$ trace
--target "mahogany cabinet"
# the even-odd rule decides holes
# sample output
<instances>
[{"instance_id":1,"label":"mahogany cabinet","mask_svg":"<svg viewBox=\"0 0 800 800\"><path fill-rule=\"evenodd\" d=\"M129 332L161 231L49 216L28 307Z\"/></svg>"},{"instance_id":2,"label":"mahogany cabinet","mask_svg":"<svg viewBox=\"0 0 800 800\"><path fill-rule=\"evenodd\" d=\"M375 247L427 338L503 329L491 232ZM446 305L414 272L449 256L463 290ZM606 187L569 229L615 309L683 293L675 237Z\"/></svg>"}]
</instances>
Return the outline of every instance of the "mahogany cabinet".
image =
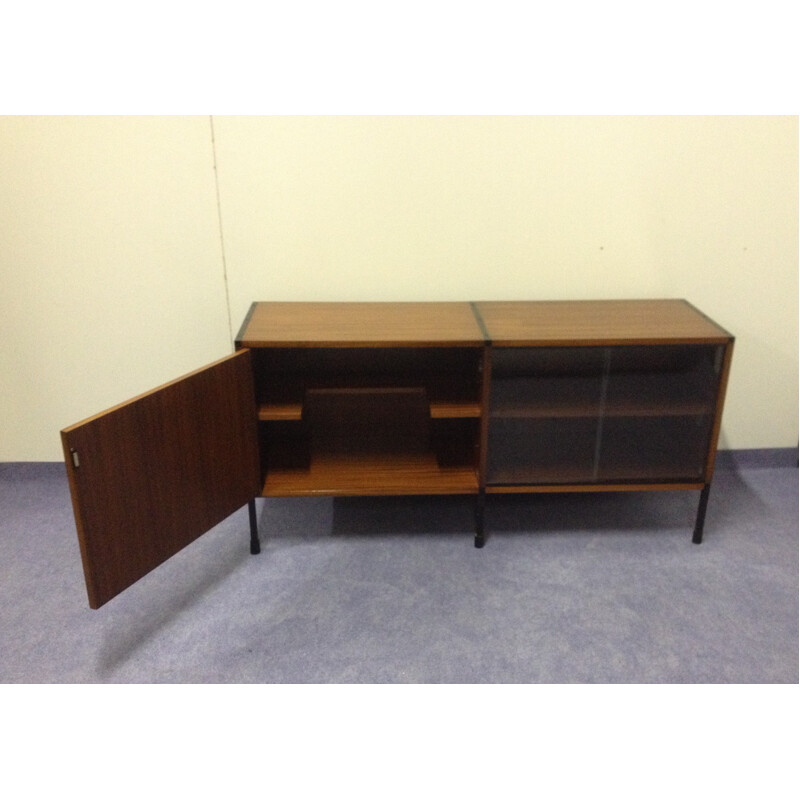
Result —
<instances>
[{"instance_id":1,"label":"mahogany cabinet","mask_svg":"<svg viewBox=\"0 0 800 800\"><path fill-rule=\"evenodd\" d=\"M243 505L249 504L251 553L260 552L254 500L258 496L464 494L476 497L476 547L484 546L484 498L491 493L699 489L700 499L693 541L700 543L734 338L683 300L634 301L387 303L253 303L238 335L235 354L61 432L90 606L96 609Z\"/></svg>"}]
</instances>

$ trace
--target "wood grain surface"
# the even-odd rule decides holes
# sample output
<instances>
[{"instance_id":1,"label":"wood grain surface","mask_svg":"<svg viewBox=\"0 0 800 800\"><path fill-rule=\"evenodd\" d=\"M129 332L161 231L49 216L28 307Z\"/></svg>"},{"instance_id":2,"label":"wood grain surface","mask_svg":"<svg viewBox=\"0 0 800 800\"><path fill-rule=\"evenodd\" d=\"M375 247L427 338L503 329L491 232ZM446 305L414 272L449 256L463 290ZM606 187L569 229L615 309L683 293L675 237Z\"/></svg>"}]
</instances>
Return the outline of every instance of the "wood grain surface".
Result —
<instances>
[{"instance_id":1,"label":"wood grain surface","mask_svg":"<svg viewBox=\"0 0 800 800\"><path fill-rule=\"evenodd\" d=\"M493 346L526 346L647 344L725 343L733 337L684 300L659 300L545 301L477 302L475 306Z\"/></svg>"},{"instance_id":2,"label":"wood grain surface","mask_svg":"<svg viewBox=\"0 0 800 800\"><path fill-rule=\"evenodd\" d=\"M362 347L483 345L484 338L470 304L465 302L365 302L343 303L309 302L258 302L253 304L236 341L239 347L277 347L333 346Z\"/></svg>"},{"instance_id":3,"label":"wood grain surface","mask_svg":"<svg viewBox=\"0 0 800 800\"><path fill-rule=\"evenodd\" d=\"M218 523L259 493L259 466L255 403L249 351L244 351L61 431L90 606L99 607Z\"/></svg>"}]
</instances>

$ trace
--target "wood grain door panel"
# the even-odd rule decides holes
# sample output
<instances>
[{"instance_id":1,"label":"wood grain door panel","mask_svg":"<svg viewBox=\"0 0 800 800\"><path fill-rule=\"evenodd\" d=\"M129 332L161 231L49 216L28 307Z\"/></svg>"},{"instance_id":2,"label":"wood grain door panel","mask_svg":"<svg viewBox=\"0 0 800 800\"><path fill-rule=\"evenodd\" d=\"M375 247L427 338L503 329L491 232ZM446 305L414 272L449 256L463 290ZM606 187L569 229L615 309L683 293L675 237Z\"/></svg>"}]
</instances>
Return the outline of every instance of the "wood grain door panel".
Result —
<instances>
[{"instance_id":1,"label":"wood grain door panel","mask_svg":"<svg viewBox=\"0 0 800 800\"><path fill-rule=\"evenodd\" d=\"M61 432L90 606L97 609L260 493L257 425L250 351L242 351L71 427Z\"/></svg>"}]
</instances>

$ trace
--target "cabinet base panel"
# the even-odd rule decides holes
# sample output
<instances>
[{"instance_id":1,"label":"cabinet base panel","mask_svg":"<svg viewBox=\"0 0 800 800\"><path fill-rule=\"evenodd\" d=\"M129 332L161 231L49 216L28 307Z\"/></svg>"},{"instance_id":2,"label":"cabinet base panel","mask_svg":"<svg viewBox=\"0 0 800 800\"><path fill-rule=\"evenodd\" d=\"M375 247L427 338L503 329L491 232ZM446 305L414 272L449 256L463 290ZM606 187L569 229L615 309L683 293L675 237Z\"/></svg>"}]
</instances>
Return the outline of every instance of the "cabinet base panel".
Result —
<instances>
[{"instance_id":1,"label":"cabinet base panel","mask_svg":"<svg viewBox=\"0 0 800 800\"><path fill-rule=\"evenodd\" d=\"M337 460L313 459L308 467L277 469L269 470L263 486L262 497L327 496L441 495L454 494L475 494L479 491L478 478L473 466L441 466L433 455L423 455L411 458L405 457L394 462L383 459L365 459Z\"/></svg>"},{"instance_id":2,"label":"cabinet base panel","mask_svg":"<svg viewBox=\"0 0 800 800\"><path fill-rule=\"evenodd\" d=\"M523 493L559 493L625 491L659 491L682 490L703 490L705 483L661 483L657 484L629 483L619 484L580 484L500 485L486 487L486 494Z\"/></svg>"}]
</instances>

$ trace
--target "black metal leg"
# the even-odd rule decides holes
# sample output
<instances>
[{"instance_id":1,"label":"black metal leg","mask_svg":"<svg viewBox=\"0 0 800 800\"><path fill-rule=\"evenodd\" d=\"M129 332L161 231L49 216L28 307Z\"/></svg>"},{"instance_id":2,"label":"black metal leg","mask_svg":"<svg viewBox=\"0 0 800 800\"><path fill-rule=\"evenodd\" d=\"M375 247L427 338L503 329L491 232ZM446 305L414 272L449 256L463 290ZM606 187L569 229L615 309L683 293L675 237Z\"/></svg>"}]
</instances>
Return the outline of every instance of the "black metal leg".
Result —
<instances>
[{"instance_id":1,"label":"black metal leg","mask_svg":"<svg viewBox=\"0 0 800 800\"><path fill-rule=\"evenodd\" d=\"M699 545L702 541L704 524L710 488L710 484L706 484L701 492L692 542Z\"/></svg>"},{"instance_id":2,"label":"black metal leg","mask_svg":"<svg viewBox=\"0 0 800 800\"><path fill-rule=\"evenodd\" d=\"M485 544L484 522L485 510L485 491L480 491L476 497L475 512L475 519L476 529L474 542L475 548L482 548Z\"/></svg>"},{"instance_id":3,"label":"black metal leg","mask_svg":"<svg viewBox=\"0 0 800 800\"><path fill-rule=\"evenodd\" d=\"M248 505L250 528L250 552L254 555L260 553L260 543L258 529L258 524L256 512L255 499L248 500Z\"/></svg>"}]
</instances>

